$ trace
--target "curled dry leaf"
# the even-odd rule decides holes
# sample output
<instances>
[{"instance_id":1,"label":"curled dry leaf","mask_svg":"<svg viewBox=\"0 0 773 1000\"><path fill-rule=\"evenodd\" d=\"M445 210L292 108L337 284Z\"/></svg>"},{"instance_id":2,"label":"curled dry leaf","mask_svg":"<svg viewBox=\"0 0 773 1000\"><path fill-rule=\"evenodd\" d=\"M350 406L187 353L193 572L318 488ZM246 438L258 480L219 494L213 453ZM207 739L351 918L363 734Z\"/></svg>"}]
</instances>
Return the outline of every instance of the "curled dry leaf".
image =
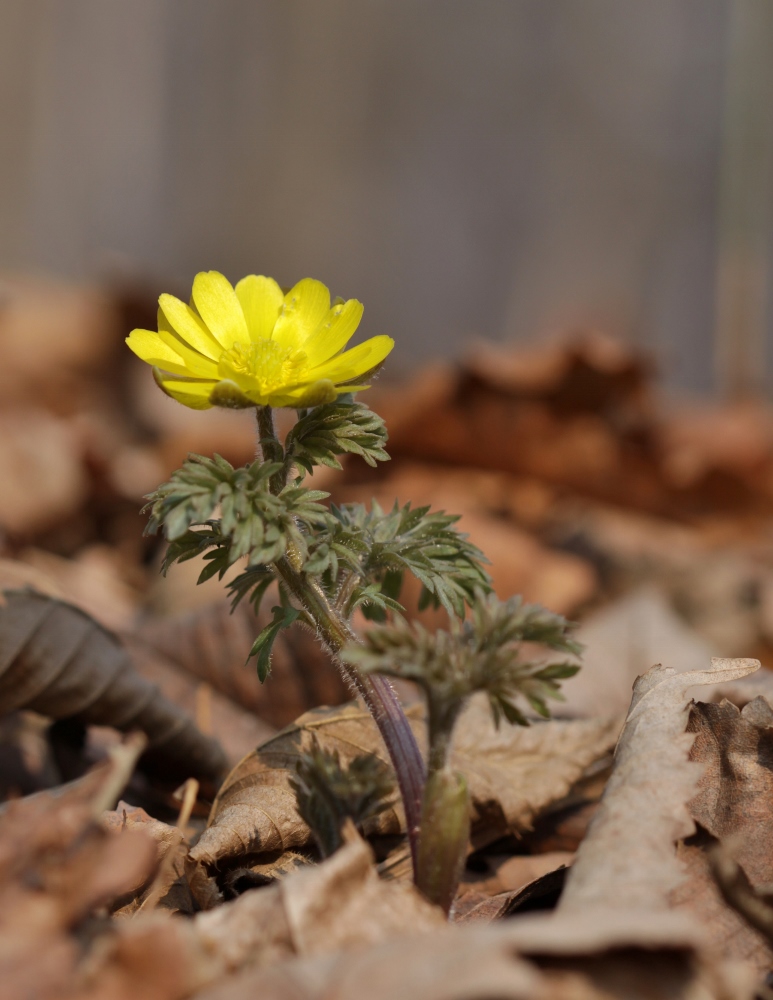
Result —
<instances>
[{"instance_id":1,"label":"curled dry leaf","mask_svg":"<svg viewBox=\"0 0 773 1000\"><path fill-rule=\"evenodd\" d=\"M272 619L269 609L275 603L268 594L257 616L248 602L240 603L231 615L230 601L221 601L199 610L145 623L138 632L140 640L273 726L286 726L304 712L321 704L336 705L348 700L350 694L338 670L312 634L300 628L283 631L273 643L271 683L261 684L253 660L246 660L255 638Z\"/></svg>"},{"instance_id":2,"label":"curled dry leaf","mask_svg":"<svg viewBox=\"0 0 773 1000\"><path fill-rule=\"evenodd\" d=\"M613 747L620 725L616 719L540 722L528 728L503 724L495 730L487 704L476 697L460 717L455 736L453 765L467 776L473 804L473 837L477 847L507 833L526 830L540 811L563 796L591 763L605 756ZM213 806L210 824L192 853L195 858L210 864L249 853L256 854L302 846L310 841L310 831L298 815L290 782L300 753L309 749L314 736L322 748L338 752L344 764L360 753L374 754L388 764L387 754L371 716L355 704L333 709L319 709L302 716L298 721L242 760L227 778ZM392 834L404 831L404 814L397 803L366 828L366 833ZM407 712L420 746L425 739L424 707L415 705Z\"/></svg>"},{"instance_id":3,"label":"curled dry leaf","mask_svg":"<svg viewBox=\"0 0 773 1000\"><path fill-rule=\"evenodd\" d=\"M338 751L343 765L359 754L372 754L388 764L387 752L369 713L354 703L336 708L320 708L307 713L242 760L227 777L213 805L208 828L192 851L192 857L209 864L243 855L280 851L304 845L311 840L310 830L297 813L295 794L289 783L301 754L310 750L314 736L323 750ZM401 807L396 804L380 814L368 832L398 833L404 830L405 822ZM408 716L417 738L421 738L424 725L419 705L408 710Z\"/></svg>"},{"instance_id":4,"label":"curled dry leaf","mask_svg":"<svg viewBox=\"0 0 773 1000\"><path fill-rule=\"evenodd\" d=\"M636 681L629 713L616 750L615 764L596 815L580 848L558 908L567 913L587 913L593 908L614 909L626 914L667 910L669 893L683 881L685 875L676 857L674 843L693 834L695 826L687 804L697 791L702 769L688 757L695 735L686 732L688 708L687 691L695 685L719 683L737 679L759 668L759 660L712 659L710 670L680 673L657 665Z\"/></svg>"},{"instance_id":5,"label":"curled dry leaf","mask_svg":"<svg viewBox=\"0 0 773 1000\"><path fill-rule=\"evenodd\" d=\"M278 947L295 954L310 955L377 942L408 928L417 933L445 926L445 919L441 910L426 901L412 886L380 880L374 867L372 850L349 823L344 832L346 844L322 864L301 870L289 876L275 887L255 893L247 893L234 902L196 920L196 929L202 946L228 956L228 965L233 968L258 960L261 948L271 953ZM244 917L253 912L255 919Z\"/></svg>"},{"instance_id":6,"label":"curled dry leaf","mask_svg":"<svg viewBox=\"0 0 773 1000\"><path fill-rule=\"evenodd\" d=\"M184 778L191 776L217 781L228 763L216 741L200 733L189 718L132 669L130 660L116 638L74 606L31 591L5 591L0 606L0 714L26 708L56 719L69 718L88 724L108 725L125 732L141 729L148 736L149 746L146 756L163 773Z\"/></svg>"},{"instance_id":7,"label":"curled dry leaf","mask_svg":"<svg viewBox=\"0 0 773 1000\"><path fill-rule=\"evenodd\" d=\"M155 876L141 885L131 889L124 898L115 900L112 908L115 916L129 916L158 908L190 915L197 909L207 911L223 899L213 881L188 855L189 847L182 830L152 818L144 809L119 802L115 810L102 816L102 827L116 834L126 830L142 830L156 843L157 865Z\"/></svg>"},{"instance_id":8,"label":"curled dry leaf","mask_svg":"<svg viewBox=\"0 0 773 1000\"><path fill-rule=\"evenodd\" d=\"M547 984L534 966L518 957L503 936L475 929L464 931L447 927L432 934L414 938L404 935L380 945L353 953L334 953L328 956L284 962L272 968L246 971L200 994L200 1000L246 1000L259 996L263 1000L319 1000L333 995L338 1000L433 1000L481 1000L492 997L502 1000L548 1000ZM550 993L553 1000L570 999L565 993ZM596 994L584 993L586 1000L595 1000Z\"/></svg>"}]
</instances>

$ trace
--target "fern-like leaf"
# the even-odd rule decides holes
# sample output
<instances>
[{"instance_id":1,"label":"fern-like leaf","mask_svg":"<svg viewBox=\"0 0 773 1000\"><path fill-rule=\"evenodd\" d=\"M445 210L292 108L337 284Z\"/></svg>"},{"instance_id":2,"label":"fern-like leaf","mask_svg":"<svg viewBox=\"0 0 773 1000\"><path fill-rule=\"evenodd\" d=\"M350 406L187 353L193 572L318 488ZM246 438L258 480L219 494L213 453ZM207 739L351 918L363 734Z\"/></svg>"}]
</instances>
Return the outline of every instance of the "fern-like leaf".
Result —
<instances>
[{"instance_id":1,"label":"fern-like leaf","mask_svg":"<svg viewBox=\"0 0 773 1000\"><path fill-rule=\"evenodd\" d=\"M290 431L285 442L285 460L287 471L293 466L310 473L315 465L322 465L341 470L337 456L345 453L358 455L371 466L375 466L377 462L390 460L385 448L388 435L384 421L366 406L360 403L339 401L315 407L300 418Z\"/></svg>"},{"instance_id":2,"label":"fern-like leaf","mask_svg":"<svg viewBox=\"0 0 773 1000\"><path fill-rule=\"evenodd\" d=\"M580 668L577 664L566 660L548 663L521 659L521 644L537 642L554 651L577 657L583 648L571 637L571 623L537 605L524 604L518 596L502 603L494 594L486 596L478 591L473 602L471 620L452 627L451 631L430 632L417 623L410 625L400 618L390 625L374 627L365 634L363 643L345 647L343 658L366 672L381 673L417 682L424 689L428 699L430 722L447 729L466 698L476 691L487 692L496 724L503 717L511 722L526 725L528 721L518 702L524 700L541 715L549 717L548 699L560 699L559 681L572 676Z\"/></svg>"}]
</instances>

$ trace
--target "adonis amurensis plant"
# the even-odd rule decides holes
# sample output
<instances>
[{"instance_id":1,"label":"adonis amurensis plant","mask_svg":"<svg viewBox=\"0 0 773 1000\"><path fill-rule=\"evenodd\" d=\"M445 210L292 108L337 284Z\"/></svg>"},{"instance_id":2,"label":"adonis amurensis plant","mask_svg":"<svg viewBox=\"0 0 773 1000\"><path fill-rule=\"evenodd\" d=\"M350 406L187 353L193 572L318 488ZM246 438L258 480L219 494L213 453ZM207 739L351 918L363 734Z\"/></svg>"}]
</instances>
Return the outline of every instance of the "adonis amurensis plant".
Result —
<instances>
[{"instance_id":1,"label":"adonis amurensis plant","mask_svg":"<svg viewBox=\"0 0 773 1000\"><path fill-rule=\"evenodd\" d=\"M357 455L372 466L387 459L387 432L382 419L354 398L392 350L393 339L380 335L346 350L364 310L357 300L332 300L322 282L306 278L285 293L271 278L249 275L233 287L222 274L211 272L197 274L189 306L170 295L161 295L157 331L133 330L126 343L151 366L158 386L178 402L200 410L215 406L255 409L260 459L236 469L221 457L192 456L149 497L149 532L162 531L169 543L163 568L201 555L206 563L198 582L242 567L228 585L234 601L249 600L257 609L271 582L278 581L279 603L251 649L261 681L268 677L272 644L280 631L298 622L314 630L374 717L390 755L404 806L416 883L429 898L449 911L458 883L469 837L469 799L465 778L451 768L449 753L454 725L466 700L477 690L487 693L495 720L528 725L525 705L547 718L547 699L559 697L559 682L578 670L574 662L523 659L523 642L574 656L580 651L564 618L514 598L502 603L492 593L483 555L455 526L458 517L405 503L385 512L376 504L326 505L328 494L302 485L306 475L319 465L340 469L339 455ZM314 831L323 854L335 850L347 815L357 823L381 810L391 782L378 768L359 758L346 773L337 760L315 750L303 758L295 784L300 810ZM429 754L425 763L389 677L417 681L427 699ZM404 621L400 595L406 571L422 583L421 605L443 606L450 628L433 633ZM275 431L272 408L295 408L298 419L282 442ZM358 637L350 623L357 608L375 625Z\"/></svg>"}]
</instances>

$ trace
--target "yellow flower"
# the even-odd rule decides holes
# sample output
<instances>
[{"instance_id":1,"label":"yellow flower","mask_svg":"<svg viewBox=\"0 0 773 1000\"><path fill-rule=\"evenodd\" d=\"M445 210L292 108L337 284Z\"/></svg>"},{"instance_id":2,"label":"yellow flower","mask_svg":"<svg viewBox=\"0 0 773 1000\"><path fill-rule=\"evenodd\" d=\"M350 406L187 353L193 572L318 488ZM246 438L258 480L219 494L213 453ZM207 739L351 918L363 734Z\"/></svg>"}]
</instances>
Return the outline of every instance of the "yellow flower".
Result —
<instances>
[{"instance_id":1,"label":"yellow flower","mask_svg":"<svg viewBox=\"0 0 773 1000\"><path fill-rule=\"evenodd\" d=\"M159 297L158 332L135 328L126 343L142 360L154 366L154 377L164 392L185 405L199 410L217 406L239 408L260 405L301 408L334 401L340 394L369 388L361 383L380 366L395 344L389 336L376 336L351 349L343 350L359 325L364 306L356 300L337 300L331 305L328 287L309 277L298 282L285 296L274 279L250 274L237 283L235 290L222 274L210 270L196 275L190 306L166 293Z\"/></svg>"}]
</instances>

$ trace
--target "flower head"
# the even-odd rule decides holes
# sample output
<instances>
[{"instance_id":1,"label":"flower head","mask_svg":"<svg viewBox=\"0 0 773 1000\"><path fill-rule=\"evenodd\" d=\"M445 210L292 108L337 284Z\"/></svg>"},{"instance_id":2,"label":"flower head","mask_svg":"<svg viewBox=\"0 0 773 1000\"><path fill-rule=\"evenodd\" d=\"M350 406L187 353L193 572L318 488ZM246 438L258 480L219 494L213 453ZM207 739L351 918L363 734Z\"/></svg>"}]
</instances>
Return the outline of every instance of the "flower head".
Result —
<instances>
[{"instance_id":1,"label":"flower head","mask_svg":"<svg viewBox=\"0 0 773 1000\"><path fill-rule=\"evenodd\" d=\"M250 274L233 287L222 274L212 271L199 273L194 280L190 306L166 293L159 298L158 331L134 329L126 343L142 360L154 366L154 377L164 392L185 405L199 410L217 406L239 408L260 405L301 408L334 401L340 394L369 388L362 383L384 360L395 343L389 336L376 336L351 349L344 350L360 322L364 306L355 299L331 302L328 287L310 277L300 281L285 295L274 279Z\"/></svg>"}]
</instances>

